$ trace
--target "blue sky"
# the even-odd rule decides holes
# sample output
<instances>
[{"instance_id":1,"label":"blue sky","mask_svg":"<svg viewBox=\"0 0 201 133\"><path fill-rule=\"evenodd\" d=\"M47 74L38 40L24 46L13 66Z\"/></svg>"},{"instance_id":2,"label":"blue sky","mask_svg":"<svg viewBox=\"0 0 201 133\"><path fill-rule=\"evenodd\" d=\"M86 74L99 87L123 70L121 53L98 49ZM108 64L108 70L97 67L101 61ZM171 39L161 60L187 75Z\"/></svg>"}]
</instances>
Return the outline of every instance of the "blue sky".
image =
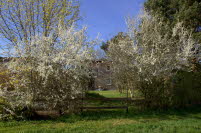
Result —
<instances>
[{"instance_id":1,"label":"blue sky","mask_svg":"<svg viewBox=\"0 0 201 133\"><path fill-rule=\"evenodd\" d=\"M136 16L140 11L143 7L143 3L147 0L81 0L81 7L80 11L81 13L82 19L79 23L80 25L84 25L88 27L88 28L87 32L90 38L93 39L97 36L98 33L100 33L100 39L102 39L105 41L111 38L119 32L124 31L126 31L125 17L128 16Z\"/></svg>"}]
</instances>

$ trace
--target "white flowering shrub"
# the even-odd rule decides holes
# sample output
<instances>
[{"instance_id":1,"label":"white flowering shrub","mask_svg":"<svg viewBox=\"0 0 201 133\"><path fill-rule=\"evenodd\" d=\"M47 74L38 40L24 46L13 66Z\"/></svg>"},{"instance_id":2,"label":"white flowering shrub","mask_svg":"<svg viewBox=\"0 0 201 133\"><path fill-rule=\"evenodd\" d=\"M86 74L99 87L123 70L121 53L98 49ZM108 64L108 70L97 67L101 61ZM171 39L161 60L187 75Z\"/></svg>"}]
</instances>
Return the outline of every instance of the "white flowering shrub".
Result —
<instances>
[{"instance_id":1,"label":"white flowering shrub","mask_svg":"<svg viewBox=\"0 0 201 133\"><path fill-rule=\"evenodd\" d=\"M87 38L85 34L86 28L76 31L74 25L68 28L64 28L59 26L57 30L57 39L54 41L55 37L51 36L46 37L44 36L35 36L28 45L24 42L20 42L16 45L14 50L15 54L13 60L7 63L8 68L13 74L12 80L15 80L14 89L13 91L7 91L7 88L1 89L1 95L7 102L10 106L9 110L13 113L15 112L15 108L20 107L30 107L34 109L56 109L60 110L64 112L69 111L73 112L77 110L76 106L79 106L79 103L75 103L78 101L72 100L80 97L83 89L87 89L88 81L90 77L89 65L92 58L93 47L94 41L87 42Z\"/></svg>"},{"instance_id":2,"label":"white flowering shrub","mask_svg":"<svg viewBox=\"0 0 201 133\"><path fill-rule=\"evenodd\" d=\"M196 50L201 45L195 43L190 32L189 32L183 27L182 23L178 23L173 29L169 29L169 27L164 24L158 17L150 16L145 13L136 21L135 19L128 18L127 22L128 26L128 31L126 35L128 39L121 40L117 43L110 42L109 47L109 57L113 60L114 68L114 77L116 80L116 84L121 86L121 88L125 89L129 89L130 94L134 96L134 89L138 89L143 95L145 99L150 101L157 106L166 106L167 104L171 104L171 98L173 95L171 88L172 83L171 78L178 70L190 71L190 64L189 60L194 58Z\"/></svg>"}]
</instances>

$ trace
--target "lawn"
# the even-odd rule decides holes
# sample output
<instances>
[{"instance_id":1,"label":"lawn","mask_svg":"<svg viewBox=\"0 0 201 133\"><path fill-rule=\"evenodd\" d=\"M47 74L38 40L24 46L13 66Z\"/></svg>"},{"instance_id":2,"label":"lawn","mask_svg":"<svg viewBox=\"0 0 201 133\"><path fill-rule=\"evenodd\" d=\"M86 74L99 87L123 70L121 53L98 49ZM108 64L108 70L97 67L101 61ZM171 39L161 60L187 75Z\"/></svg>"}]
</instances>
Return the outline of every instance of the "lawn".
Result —
<instances>
[{"instance_id":1,"label":"lawn","mask_svg":"<svg viewBox=\"0 0 201 133\"><path fill-rule=\"evenodd\" d=\"M107 91L91 91L87 92L87 93L86 97L94 99L99 98L97 99L102 98L127 98L127 94L125 93L121 93L115 90L111 90ZM126 100L123 101L119 100L108 100L110 101L105 100L101 101L102 100L92 100L88 99L90 100L84 100L84 106L108 106L106 107L111 106L122 106L126 104Z\"/></svg>"},{"instance_id":2,"label":"lawn","mask_svg":"<svg viewBox=\"0 0 201 133\"><path fill-rule=\"evenodd\" d=\"M127 93L121 93L117 90L110 90L108 91L91 91L87 92L87 93L86 97L91 98L96 98L94 99L99 98L127 98ZM85 106L123 106L127 105L127 100L122 100L118 99L120 100L115 99L117 100L112 100L110 99L109 101L103 100L105 101L89 100L85 100L84 103ZM136 91L134 98L132 98L133 100L136 99L142 99L142 97L138 91L136 89L135 93ZM130 96L128 93L128 97L130 98Z\"/></svg>"},{"instance_id":3,"label":"lawn","mask_svg":"<svg viewBox=\"0 0 201 133\"><path fill-rule=\"evenodd\" d=\"M126 112L122 110L98 111L88 111L81 114L74 115L68 116L64 116L55 120L29 121L20 121L0 122L0 133L173 133L171 132L180 133L201 133L201 108L189 108L191 109L186 109L163 111L145 111L141 112L130 109L129 113L124 113Z\"/></svg>"},{"instance_id":4,"label":"lawn","mask_svg":"<svg viewBox=\"0 0 201 133\"><path fill-rule=\"evenodd\" d=\"M109 98L127 98L127 94L126 91L122 93L121 93L117 90L110 90L106 91L89 91L89 93L98 94L104 97ZM134 90L135 93L133 95L133 99L141 99L142 97L142 96L139 91L140 90ZM128 97L130 97L130 94L128 94Z\"/></svg>"},{"instance_id":5,"label":"lawn","mask_svg":"<svg viewBox=\"0 0 201 133\"><path fill-rule=\"evenodd\" d=\"M107 98L118 98L118 97L122 98L126 98L127 96L127 94L125 93L120 93L119 91L115 90L110 90L106 91L89 91L89 93L93 93L98 94Z\"/></svg>"},{"instance_id":6,"label":"lawn","mask_svg":"<svg viewBox=\"0 0 201 133\"><path fill-rule=\"evenodd\" d=\"M129 111L127 114L125 110L118 109L114 110L91 110L85 111L80 114L71 115L67 116L63 116L57 119L51 120L41 120L19 121L14 121L0 122L0 133L173 133L171 132L180 133L201 133L201 107L194 107L187 109L177 109L165 111L152 111L148 110L140 111L133 107L129 107ZM87 96L94 97L124 97L126 94L120 94L115 91L90 91ZM95 102L91 101L98 106L104 106L113 105L118 104L116 105L125 104L117 101L103 102Z\"/></svg>"}]
</instances>

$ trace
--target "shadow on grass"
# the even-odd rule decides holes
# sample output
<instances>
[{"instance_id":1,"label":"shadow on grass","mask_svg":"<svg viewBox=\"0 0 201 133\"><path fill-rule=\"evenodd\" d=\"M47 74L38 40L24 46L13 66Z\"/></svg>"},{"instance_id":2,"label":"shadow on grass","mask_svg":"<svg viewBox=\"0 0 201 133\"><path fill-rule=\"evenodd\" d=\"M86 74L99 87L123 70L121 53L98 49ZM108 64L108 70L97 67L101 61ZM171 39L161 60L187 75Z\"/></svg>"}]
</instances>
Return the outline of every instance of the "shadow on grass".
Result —
<instances>
[{"instance_id":1,"label":"shadow on grass","mask_svg":"<svg viewBox=\"0 0 201 133\"><path fill-rule=\"evenodd\" d=\"M95 93L87 92L86 95L87 98L105 98L105 97L97 93Z\"/></svg>"}]
</instances>

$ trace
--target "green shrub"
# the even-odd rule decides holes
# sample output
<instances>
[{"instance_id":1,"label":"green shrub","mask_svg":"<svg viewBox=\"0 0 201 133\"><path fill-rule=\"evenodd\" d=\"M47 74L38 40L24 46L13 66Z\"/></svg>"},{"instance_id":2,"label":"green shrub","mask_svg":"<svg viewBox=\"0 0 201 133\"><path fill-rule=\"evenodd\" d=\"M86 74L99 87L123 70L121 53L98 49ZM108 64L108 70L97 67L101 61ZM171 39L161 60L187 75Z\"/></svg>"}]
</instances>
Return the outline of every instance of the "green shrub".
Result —
<instances>
[{"instance_id":1,"label":"green shrub","mask_svg":"<svg viewBox=\"0 0 201 133\"><path fill-rule=\"evenodd\" d=\"M160 77L162 78L157 77L153 77L151 81L151 82L146 81L140 82L138 84L139 90L142 94L145 100L145 102L143 106L150 108L157 108L178 107L183 107L196 104L200 104L201 102L201 72L200 65L198 65L199 67L194 71L186 72L188 71L181 71L181 70L176 72L170 77Z\"/></svg>"},{"instance_id":2,"label":"green shrub","mask_svg":"<svg viewBox=\"0 0 201 133\"><path fill-rule=\"evenodd\" d=\"M172 100L174 105L181 106L185 106L191 104L196 104L200 103L201 99L201 72L190 72L180 71L175 75L174 79L173 94Z\"/></svg>"}]
</instances>

